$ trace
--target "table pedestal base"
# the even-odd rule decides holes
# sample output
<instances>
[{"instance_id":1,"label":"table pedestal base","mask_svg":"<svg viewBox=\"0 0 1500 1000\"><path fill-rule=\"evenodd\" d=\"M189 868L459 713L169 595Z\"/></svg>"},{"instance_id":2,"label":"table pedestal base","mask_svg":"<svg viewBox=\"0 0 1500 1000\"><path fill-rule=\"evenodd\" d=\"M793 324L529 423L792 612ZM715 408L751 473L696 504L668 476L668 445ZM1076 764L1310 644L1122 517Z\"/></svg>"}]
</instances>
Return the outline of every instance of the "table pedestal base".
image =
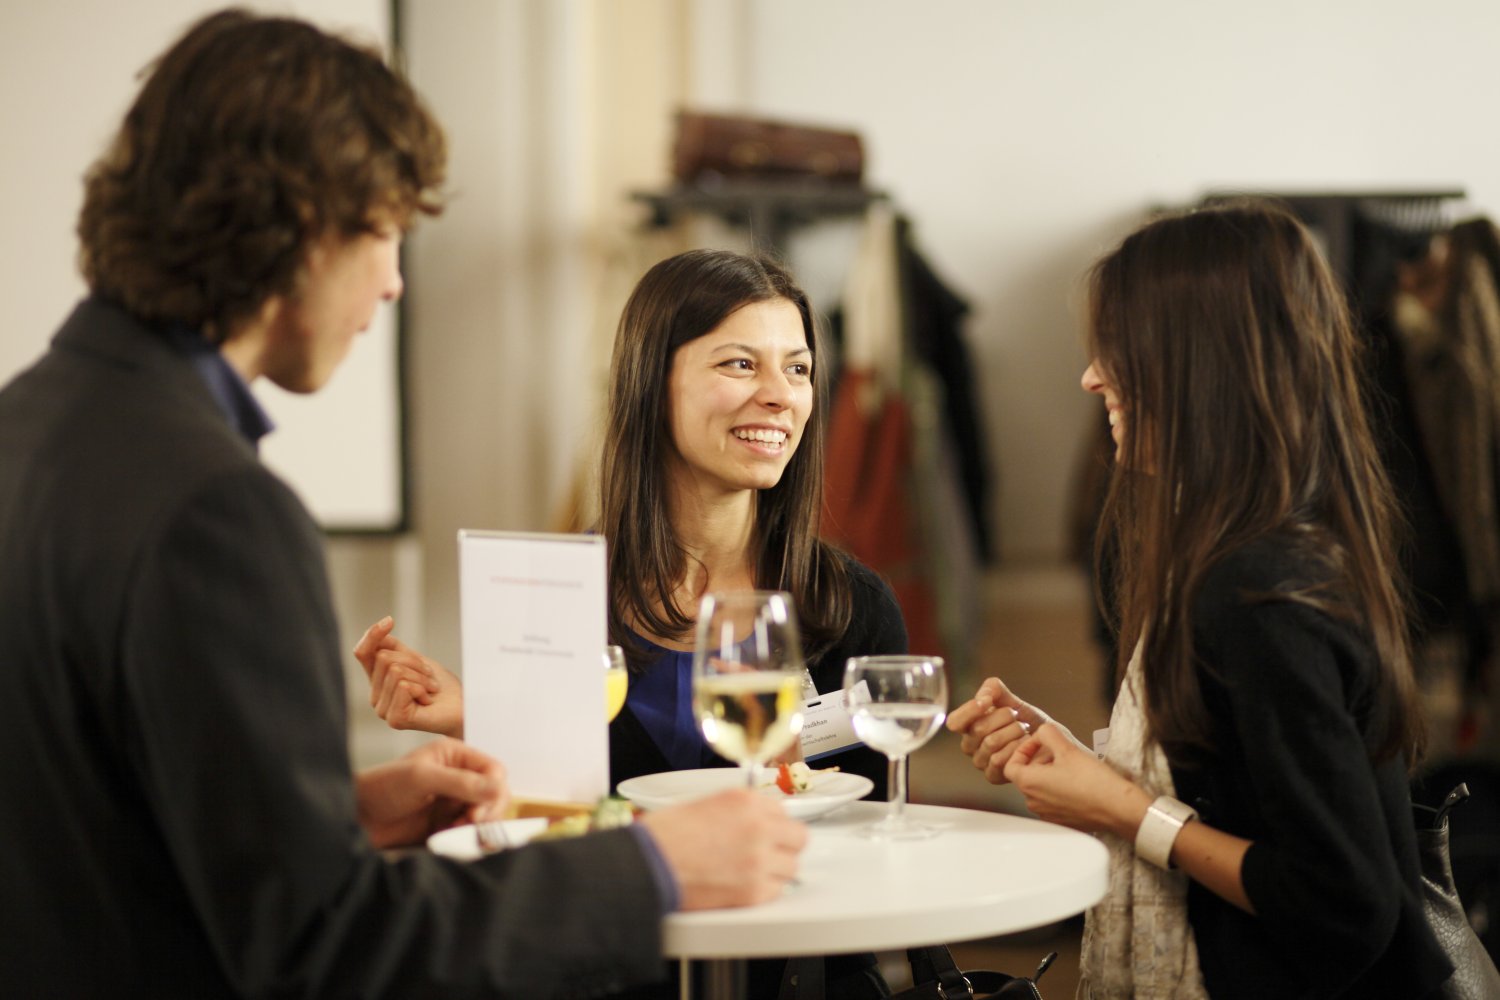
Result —
<instances>
[{"instance_id":1,"label":"table pedestal base","mask_svg":"<svg viewBox=\"0 0 1500 1000\"><path fill-rule=\"evenodd\" d=\"M746 962L742 959L716 959L703 962L705 1000L745 1000L746 980Z\"/></svg>"}]
</instances>

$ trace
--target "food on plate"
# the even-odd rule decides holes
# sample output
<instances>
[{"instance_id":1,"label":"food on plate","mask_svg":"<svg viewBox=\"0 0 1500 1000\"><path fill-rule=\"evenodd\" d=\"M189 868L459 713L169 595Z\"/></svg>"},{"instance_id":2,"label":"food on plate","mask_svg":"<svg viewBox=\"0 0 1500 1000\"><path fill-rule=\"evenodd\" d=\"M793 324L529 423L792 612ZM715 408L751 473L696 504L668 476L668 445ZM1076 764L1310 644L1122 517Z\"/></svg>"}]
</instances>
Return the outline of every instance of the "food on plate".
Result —
<instances>
[{"instance_id":1,"label":"food on plate","mask_svg":"<svg viewBox=\"0 0 1500 1000\"><path fill-rule=\"evenodd\" d=\"M557 839L578 836L591 832L629 826L634 822L635 809L629 801L619 797L603 797L593 810L554 819L544 831L532 839L539 840Z\"/></svg>"},{"instance_id":2,"label":"food on plate","mask_svg":"<svg viewBox=\"0 0 1500 1000\"><path fill-rule=\"evenodd\" d=\"M783 793L789 796L804 793L811 789L815 775L837 772L840 768L836 767L825 769L812 769L803 761L789 763L782 763L778 767L774 783Z\"/></svg>"}]
</instances>

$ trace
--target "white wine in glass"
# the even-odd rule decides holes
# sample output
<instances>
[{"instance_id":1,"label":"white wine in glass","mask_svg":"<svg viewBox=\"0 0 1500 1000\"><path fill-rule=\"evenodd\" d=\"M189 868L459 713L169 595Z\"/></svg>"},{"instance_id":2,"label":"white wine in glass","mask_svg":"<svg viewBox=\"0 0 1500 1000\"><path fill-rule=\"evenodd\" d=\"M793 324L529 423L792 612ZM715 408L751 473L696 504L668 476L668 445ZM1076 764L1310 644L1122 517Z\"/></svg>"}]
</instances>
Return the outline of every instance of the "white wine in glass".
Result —
<instances>
[{"instance_id":1,"label":"white wine in glass","mask_svg":"<svg viewBox=\"0 0 1500 1000\"><path fill-rule=\"evenodd\" d=\"M694 704L705 739L718 754L742 765L747 786L754 787L757 767L791 747L801 730L802 683L804 668L797 623L790 595L783 592L744 591L711 593L703 597L697 622L693 668Z\"/></svg>"},{"instance_id":2,"label":"white wine in glass","mask_svg":"<svg viewBox=\"0 0 1500 1000\"><path fill-rule=\"evenodd\" d=\"M886 818L857 831L863 835L883 839L919 839L936 835L937 828L910 822L904 814L906 795L906 769L901 765L908 755L928 742L945 720L948 696L943 659L929 656L872 656L849 658L844 675L844 693L855 733L865 744L889 757L889 803Z\"/></svg>"}]
</instances>

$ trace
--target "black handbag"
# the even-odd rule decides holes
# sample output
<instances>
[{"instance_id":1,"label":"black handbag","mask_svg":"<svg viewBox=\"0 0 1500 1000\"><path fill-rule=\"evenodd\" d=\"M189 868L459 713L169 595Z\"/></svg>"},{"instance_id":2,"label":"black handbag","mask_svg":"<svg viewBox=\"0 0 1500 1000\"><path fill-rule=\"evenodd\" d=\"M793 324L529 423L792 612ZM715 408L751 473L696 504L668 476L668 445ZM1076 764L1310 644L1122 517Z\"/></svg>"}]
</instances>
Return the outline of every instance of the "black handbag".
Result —
<instances>
[{"instance_id":1,"label":"black handbag","mask_svg":"<svg viewBox=\"0 0 1500 1000\"><path fill-rule=\"evenodd\" d=\"M914 985L890 996L889 1000L1043 1000L1036 983L1058 955L1055 951L1045 957L1032 977L1018 977L987 970L960 972L945 944L909 949L907 953ZM789 961L778 1000L825 1000L822 959L793 959Z\"/></svg>"},{"instance_id":2,"label":"black handbag","mask_svg":"<svg viewBox=\"0 0 1500 1000\"><path fill-rule=\"evenodd\" d=\"M1043 1000L1037 982L1056 958L1057 952L1048 953L1031 977L1017 977L994 971L980 970L961 972L957 967L948 948L942 945L907 950L915 985L894 995L892 1000Z\"/></svg>"},{"instance_id":3,"label":"black handbag","mask_svg":"<svg viewBox=\"0 0 1500 1000\"><path fill-rule=\"evenodd\" d=\"M1441 947L1456 970L1435 995L1443 1000L1493 1000L1500 997L1500 972L1470 923L1456 890L1450 860L1448 814L1451 809L1467 800L1470 794L1466 783L1461 783L1451 791L1439 808L1413 805L1421 864L1424 910Z\"/></svg>"}]
</instances>

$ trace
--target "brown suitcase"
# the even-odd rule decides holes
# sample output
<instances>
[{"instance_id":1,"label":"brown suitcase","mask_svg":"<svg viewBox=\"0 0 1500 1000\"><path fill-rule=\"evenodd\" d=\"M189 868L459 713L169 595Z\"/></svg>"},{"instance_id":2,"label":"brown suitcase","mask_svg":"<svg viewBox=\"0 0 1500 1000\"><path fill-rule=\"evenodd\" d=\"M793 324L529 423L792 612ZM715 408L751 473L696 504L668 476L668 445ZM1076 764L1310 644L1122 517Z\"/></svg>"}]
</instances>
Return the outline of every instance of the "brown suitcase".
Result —
<instances>
[{"instance_id":1,"label":"brown suitcase","mask_svg":"<svg viewBox=\"0 0 1500 1000\"><path fill-rule=\"evenodd\" d=\"M683 111L678 113L673 168L674 176L682 182L694 182L709 176L732 178L778 179L815 178L858 184L863 171L863 147L858 133L761 119Z\"/></svg>"}]
</instances>

